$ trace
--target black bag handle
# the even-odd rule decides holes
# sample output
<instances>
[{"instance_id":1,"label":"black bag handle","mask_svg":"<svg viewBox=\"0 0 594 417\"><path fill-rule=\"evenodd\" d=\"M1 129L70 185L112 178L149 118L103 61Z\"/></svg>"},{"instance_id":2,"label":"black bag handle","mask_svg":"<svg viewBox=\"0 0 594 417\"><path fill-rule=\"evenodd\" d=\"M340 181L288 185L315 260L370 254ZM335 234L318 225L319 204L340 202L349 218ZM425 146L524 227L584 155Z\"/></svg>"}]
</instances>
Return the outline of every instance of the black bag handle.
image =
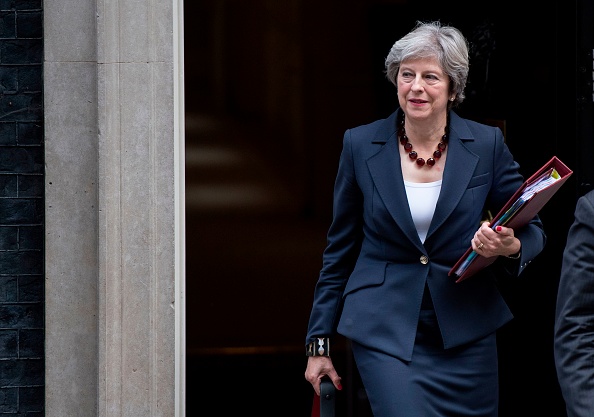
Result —
<instances>
[{"instance_id":1,"label":"black bag handle","mask_svg":"<svg viewBox=\"0 0 594 417\"><path fill-rule=\"evenodd\" d=\"M320 417L335 417L335 407L336 389L332 382L328 377L324 377L321 381L320 388Z\"/></svg>"}]
</instances>

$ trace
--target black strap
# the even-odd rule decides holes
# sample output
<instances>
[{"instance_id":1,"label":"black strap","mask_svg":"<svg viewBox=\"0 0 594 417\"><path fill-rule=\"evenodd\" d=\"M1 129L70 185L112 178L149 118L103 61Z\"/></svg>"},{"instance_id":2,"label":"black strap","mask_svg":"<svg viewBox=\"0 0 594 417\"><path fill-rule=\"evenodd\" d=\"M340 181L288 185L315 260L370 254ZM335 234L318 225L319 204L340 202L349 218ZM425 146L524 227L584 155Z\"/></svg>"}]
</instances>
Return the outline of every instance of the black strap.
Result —
<instances>
[{"instance_id":1,"label":"black strap","mask_svg":"<svg viewBox=\"0 0 594 417\"><path fill-rule=\"evenodd\" d=\"M335 405L336 389L332 382L329 378L324 377L321 382L320 389L320 417L335 417Z\"/></svg>"}]
</instances>

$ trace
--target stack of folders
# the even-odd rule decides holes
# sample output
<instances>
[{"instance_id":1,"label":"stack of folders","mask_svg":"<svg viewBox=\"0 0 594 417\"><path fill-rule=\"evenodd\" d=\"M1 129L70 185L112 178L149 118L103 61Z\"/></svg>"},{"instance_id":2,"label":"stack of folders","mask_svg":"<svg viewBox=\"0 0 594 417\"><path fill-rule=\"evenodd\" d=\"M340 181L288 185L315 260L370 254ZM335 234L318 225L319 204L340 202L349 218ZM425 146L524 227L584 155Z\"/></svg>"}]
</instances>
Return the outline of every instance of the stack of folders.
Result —
<instances>
[{"instance_id":1,"label":"stack of folders","mask_svg":"<svg viewBox=\"0 0 594 417\"><path fill-rule=\"evenodd\" d=\"M490 223L490 227L505 226L515 228L520 227L528 223L540 210L552 196L569 177L573 172L556 157L554 157L527 180L521 186ZM470 247L449 272L449 275L454 275L458 277L456 282L460 282L468 278L495 261L497 257L485 258L478 254Z\"/></svg>"}]
</instances>

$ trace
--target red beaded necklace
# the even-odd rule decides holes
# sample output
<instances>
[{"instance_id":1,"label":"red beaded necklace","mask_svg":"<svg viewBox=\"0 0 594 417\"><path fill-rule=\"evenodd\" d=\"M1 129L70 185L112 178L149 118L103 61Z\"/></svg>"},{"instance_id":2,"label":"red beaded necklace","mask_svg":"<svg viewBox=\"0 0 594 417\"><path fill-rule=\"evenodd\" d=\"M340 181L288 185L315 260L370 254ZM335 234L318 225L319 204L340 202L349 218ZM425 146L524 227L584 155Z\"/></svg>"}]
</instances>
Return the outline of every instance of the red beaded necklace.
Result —
<instances>
[{"instance_id":1,"label":"red beaded necklace","mask_svg":"<svg viewBox=\"0 0 594 417\"><path fill-rule=\"evenodd\" d=\"M447 142L448 138L447 135L448 129L447 124L444 130L444 134L440 142L438 143L437 148L433 153L433 156L427 159L427 162L422 158L418 156L417 152L413 150L413 147L408 138L406 134L405 127L405 121L403 116L399 124L398 133L398 137L400 142L408 153L411 160L416 160L416 164L421 167L426 164L430 167L436 164L436 159L439 159L441 157L447 146Z\"/></svg>"}]
</instances>

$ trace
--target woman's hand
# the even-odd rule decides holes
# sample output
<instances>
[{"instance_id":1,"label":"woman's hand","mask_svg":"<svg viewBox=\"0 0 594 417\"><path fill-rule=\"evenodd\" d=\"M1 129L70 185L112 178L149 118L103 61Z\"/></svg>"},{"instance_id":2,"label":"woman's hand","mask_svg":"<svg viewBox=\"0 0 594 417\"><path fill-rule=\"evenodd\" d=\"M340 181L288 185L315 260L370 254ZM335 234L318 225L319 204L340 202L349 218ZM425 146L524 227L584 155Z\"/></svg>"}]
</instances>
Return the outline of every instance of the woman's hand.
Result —
<instances>
[{"instance_id":1,"label":"woman's hand","mask_svg":"<svg viewBox=\"0 0 594 417\"><path fill-rule=\"evenodd\" d=\"M332 381L337 390L342 390L341 378L337 373L330 358L326 356L310 356L308 358L307 367L305 373L305 379L312 384L314 390L319 397L320 393L320 385L322 377L328 376Z\"/></svg>"},{"instance_id":2,"label":"woman's hand","mask_svg":"<svg viewBox=\"0 0 594 417\"><path fill-rule=\"evenodd\" d=\"M508 256L516 254L521 251L521 242L514 235L514 229L498 225L494 231L487 222L483 222L471 241L472 248L480 255L486 257L498 256L499 255Z\"/></svg>"}]
</instances>

